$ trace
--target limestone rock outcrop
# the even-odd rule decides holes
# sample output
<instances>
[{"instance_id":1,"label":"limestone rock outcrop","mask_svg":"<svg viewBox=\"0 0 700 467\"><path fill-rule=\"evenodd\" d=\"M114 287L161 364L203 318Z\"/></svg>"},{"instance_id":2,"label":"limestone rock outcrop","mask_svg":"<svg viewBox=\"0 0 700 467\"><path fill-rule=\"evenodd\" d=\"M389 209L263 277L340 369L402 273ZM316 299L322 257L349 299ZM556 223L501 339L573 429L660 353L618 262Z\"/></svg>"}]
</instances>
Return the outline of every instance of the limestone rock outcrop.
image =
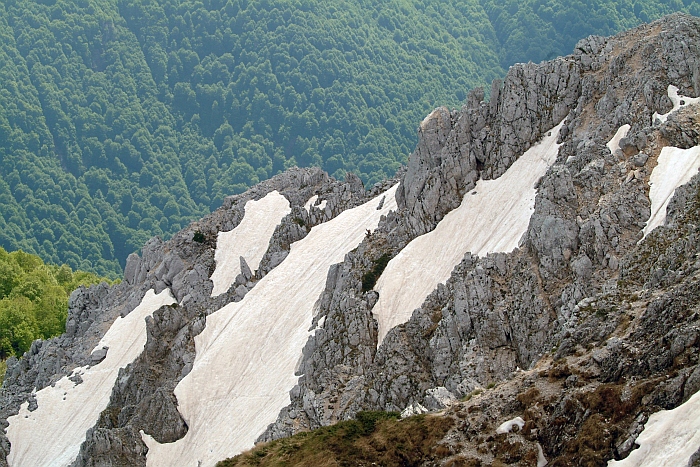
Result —
<instances>
[{"instance_id":1,"label":"limestone rock outcrop","mask_svg":"<svg viewBox=\"0 0 700 467\"><path fill-rule=\"evenodd\" d=\"M377 228L329 270L296 372L297 382L290 392L290 402L258 440L266 441L350 419L363 410L397 411L404 417L433 411L457 420L444 442L453 461L537 463L541 456L555 465L570 465L574 453L593 466L629 455L652 412L677 407L699 390L700 302L700 175L677 189L667 209L665 225L642 235L651 211L649 180L663 147L693 148L700 145L700 106L690 105L670 114L664 123L652 116L670 112L669 84L685 96L700 96L700 20L686 15L674 15L611 38L592 36L579 42L571 55L538 64L518 64L491 86L488 101L482 89L471 90L461 110L438 107L418 125L418 146L396 178L366 189L352 173L342 183L315 168L292 169L227 200L220 209L165 241L155 237L128 259L121 285L80 288L71 296L65 335L48 341L37 341L21 359L10 359L0 398L0 422L4 429L25 401L32 411L36 406L35 391L50 386L79 367L99 364L111 351L97 345L117 317L129 315L149 289L170 289L177 303L157 309L146 321L147 340L143 353L119 372L109 403L87 435L72 466L146 465L147 448L141 432L164 444L182 439L190 428L178 410L175 387L192 369L196 354L194 338L204 330L208 316L229 303L241 301L258 282L285 261L293 245L314 229L396 185L397 209L382 217ZM447 281L438 285L404 323L392 328L381 341L373 311L380 295L373 287L386 266L414 239L433 230L482 181L497 179L562 121L557 158L539 182L529 224L516 249L479 256L464 250ZM290 210L276 228L257 268L240 256L240 272L225 293L211 297L217 235L241 224L246 201L258 200L275 190L287 199ZM520 429L497 434L497 426L518 416ZM11 449L8 438L0 434L0 467ZM630 126L616 148L608 146L623 125Z\"/></svg>"},{"instance_id":2,"label":"limestone rock outcrop","mask_svg":"<svg viewBox=\"0 0 700 467\"><path fill-rule=\"evenodd\" d=\"M649 217L648 179L662 145L697 146L697 108L682 109L660 126L651 120L652 113L669 111L666 89L673 79L686 95L698 95L698 20L677 15L612 38L591 37L579 42L573 55L540 65L530 64L513 67L503 83L494 82L490 102L479 102L484 94L474 90L460 112L436 108L419 127L420 140L398 189L400 210L329 275L329 282L320 303L320 315L325 317L323 330L311 337L304 354L298 387L292 392L292 404L260 439L266 440L337 422L365 409L398 410L431 404L433 387L442 387L460 399L495 383L510 380L519 370L531 368L554 350L559 357L588 342L599 341L614 332L620 321L591 318L603 305L599 297L623 297L631 263L637 269L642 228ZM410 239L432 229L474 186L475 179L497 177L529 146L564 117L558 161L539 183L535 210L520 248L510 254L494 254L481 259L467 253L445 285L439 285L407 323L392 330L377 349L377 329L370 310L377 297L358 291L362 274L382 252L395 256ZM646 269L656 287L665 279L683 277L668 272L670 265L692 258L692 248L678 253L654 270ZM632 126L625 143L635 150L611 153L606 144L624 123ZM686 353L697 341L687 335L677 350ZM669 357L664 364L644 374L656 374L669 368ZM685 186L674 200L697 192ZM601 356L602 361L616 361L618 353ZM561 453L559 446L545 445L545 451ZM683 390L676 389L674 402L679 404ZM651 286L648 280L637 279L640 285ZM683 210L685 217L694 209L687 206ZM607 450L607 456L624 454ZM644 324L636 333L649 331Z\"/></svg>"}]
</instances>

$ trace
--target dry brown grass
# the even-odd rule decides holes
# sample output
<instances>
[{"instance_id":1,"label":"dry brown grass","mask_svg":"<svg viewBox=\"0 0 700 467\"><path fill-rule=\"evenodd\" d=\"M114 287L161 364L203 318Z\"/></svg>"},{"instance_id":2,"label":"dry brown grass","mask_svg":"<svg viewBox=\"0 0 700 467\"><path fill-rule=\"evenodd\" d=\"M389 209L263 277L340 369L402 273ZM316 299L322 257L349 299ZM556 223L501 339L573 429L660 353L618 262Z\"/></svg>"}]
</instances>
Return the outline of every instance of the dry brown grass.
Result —
<instances>
[{"instance_id":1,"label":"dry brown grass","mask_svg":"<svg viewBox=\"0 0 700 467\"><path fill-rule=\"evenodd\" d=\"M379 465L389 467L421 465L426 460L443 458L452 454L449 448L437 444L454 424L453 420L447 417L424 415L398 420L395 414L388 414L381 412L365 412L358 414L358 419L343 422L311 432L298 434L292 437L275 441L258 446L252 450L219 463L219 467L250 466L305 466L334 467Z\"/></svg>"}]
</instances>

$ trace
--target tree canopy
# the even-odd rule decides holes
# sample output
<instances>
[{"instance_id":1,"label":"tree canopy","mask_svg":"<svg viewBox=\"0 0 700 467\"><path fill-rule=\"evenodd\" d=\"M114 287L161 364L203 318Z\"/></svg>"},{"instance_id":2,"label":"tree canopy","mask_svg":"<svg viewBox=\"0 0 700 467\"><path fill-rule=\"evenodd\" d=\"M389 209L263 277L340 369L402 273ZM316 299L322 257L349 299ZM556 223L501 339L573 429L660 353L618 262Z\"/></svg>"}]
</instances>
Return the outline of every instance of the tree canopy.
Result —
<instances>
[{"instance_id":1,"label":"tree canopy","mask_svg":"<svg viewBox=\"0 0 700 467\"><path fill-rule=\"evenodd\" d=\"M609 34L672 11L683 10L700 15L696 2L662 0L563 2L559 0L498 1L492 0L354 0L7 0L0 5L0 246L35 253L47 261L114 277L120 275L127 256L153 235L168 236L219 206L225 196L234 194L291 166L319 165L337 178L352 170L369 185L394 174L416 144L416 126L435 105L460 106L470 88L486 85L515 61L540 60L571 51L576 40L590 33Z\"/></svg>"},{"instance_id":2,"label":"tree canopy","mask_svg":"<svg viewBox=\"0 0 700 467\"><path fill-rule=\"evenodd\" d=\"M12 356L21 356L36 338L48 339L64 332L68 310L68 299L71 292L82 285L93 285L105 280L91 273L80 271L73 272L68 265L57 266L45 264L38 256L26 253L20 250L9 253L0 246L0 361Z\"/></svg>"},{"instance_id":3,"label":"tree canopy","mask_svg":"<svg viewBox=\"0 0 700 467\"><path fill-rule=\"evenodd\" d=\"M498 53L502 66L508 66L517 62L538 62L571 53L577 41L590 35L611 35L677 11L683 11L700 17L700 4L694 0L577 0L570 1L554 0L480 0L495 31L499 45Z\"/></svg>"}]
</instances>

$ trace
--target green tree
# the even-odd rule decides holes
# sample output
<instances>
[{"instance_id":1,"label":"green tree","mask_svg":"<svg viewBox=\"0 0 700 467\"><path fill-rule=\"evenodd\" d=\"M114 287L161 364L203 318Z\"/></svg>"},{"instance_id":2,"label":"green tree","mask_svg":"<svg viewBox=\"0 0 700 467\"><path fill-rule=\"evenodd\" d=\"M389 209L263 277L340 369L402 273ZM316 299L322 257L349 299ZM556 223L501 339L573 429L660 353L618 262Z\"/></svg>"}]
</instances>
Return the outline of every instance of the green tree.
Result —
<instances>
[{"instance_id":1,"label":"green tree","mask_svg":"<svg viewBox=\"0 0 700 467\"><path fill-rule=\"evenodd\" d=\"M28 350L33 341L39 334L39 330L34 313L34 308L32 303L27 297L19 296L14 298L0 300L0 358L4 359L10 356L16 355L19 356Z\"/></svg>"},{"instance_id":2,"label":"green tree","mask_svg":"<svg viewBox=\"0 0 700 467\"><path fill-rule=\"evenodd\" d=\"M68 265L57 266L44 264L39 257L19 250L9 253L0 246L0 361L12 355L21 356L36 338L48 339L64 332L68 309L68 298L70 293L81 285L93 285L105 280L91 273L83 271L73 272Z\"/></svg>"}]
</instances>

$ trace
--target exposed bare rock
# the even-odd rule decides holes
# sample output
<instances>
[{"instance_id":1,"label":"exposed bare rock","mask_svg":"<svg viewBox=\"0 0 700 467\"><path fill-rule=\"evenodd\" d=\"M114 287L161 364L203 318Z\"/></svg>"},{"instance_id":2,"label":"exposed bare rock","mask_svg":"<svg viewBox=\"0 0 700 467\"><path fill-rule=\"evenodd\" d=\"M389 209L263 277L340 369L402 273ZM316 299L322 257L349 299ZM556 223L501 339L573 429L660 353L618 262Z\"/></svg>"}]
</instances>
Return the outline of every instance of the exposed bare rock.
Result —
<instances>
[{"instance_id":1,"label":"exposed bare rock","mask_svg":"<svg viewBox=\"0 0 700 467\"><path fill-rule=\"evenodd\" d=\"M21 403L32 398L32 391L41 389L67 375L76 367L97 364L106 355L107 349L93 350L114 320L134 310L149 287L160 291L169 287L179 304L159 309L147 322L148 341L143 353L134 363L121 371L109 405L94 428L90 430L75 465L145 465L146 448L138 431L143 430L162 442L174 441L187 433L187 427L178 412L173 390L179 380L189 372L194 358L194 337L204 329L206 316L231 301L237 301L265 274L280 262L292 243L304 237L312 226L325 221L373 196L384 186L378 186L366 193L359 179L350 174L346 182L334 181L318 168L290 170L239 195L225 199L223 207L180 232L167 242L154 238L143 247L141 257L132 254L128 260L123 283L111 288L103 285L77 289L71 296L66 334L46 342L36 341L21 360L10 359L0 402L0 416L3 420L17 412ZM242 290L232 290L215 298L211 297L212 284L209 278L214 269L214 252L217 232L235 228L243 217L243 206L249 199L260 199L273 190L280 191L290 202L294 210L278 226L259 269L254 273L247 267L241 267L246 278ZM312 208L310 216L302 207L314 193L326 200L326 209ZM0 435L0 446L7 455L9 446L5 437ZM302 211L307 215L302 226L295 218ZM195 233L203 234L203 242L195 241ZM276 255L284 255L275 262L268 260ZM0 466L6 458L0 455Z\"/></svg>"},{"instance_id":2,"label":"exposed bare rock","mask_svg":"<svg viewBox=\"0 0 700 467\"><path fill-rule=\"evenodd\" d=\"M700 388L700 230L700 175L676 190L667 210L666 223L643 238L642 231L650 215L649 180L663 146L694 147L700 144L699 106L685 106L661 122L651 117L673 109L666 89L672 84L686 97L700 94L700 20L686 15L675 15L610 38L592 36L579 42L571 55L548 62L514 65L504 79L493 81L488 102L482 89L471 90L461 110L438 107L419 124L417 148L398 175L398 210L387 215L343 261L330 267L298 366L298 381L290 393L291 402L259 440L270 440L352 418L361 410L394 410L406 417L432 410L456 420L444 441L444 462L454 465L508 464L537 465L545 456L551 465L597 465L629 455L651 414L683 404ZM195 356L194 338L206 327L206 317L230 302L239 301L266 275L285 260L292 246L317 226L383 192L394 180L366 189L352 173L343 181L334 180L319 169L292 169L223 202L223 207L164 242L157 237L144 244L141 256L129 256L122 284L78 289L72 294L65 335L48 341L37 341L21 359L10 359L0 398L1 426L26 401L33 410L38 402L31 392L54 383L79 366L98 364L109 350L95 347L116 318L130 313L149 289L170 289L178 303L158 309L147 320L147 341L142 355L120 372L108 405L80 448L75 466L145 465L147 450L141 430L162 444L183 438L189 428L180 415L173 388L191 371ZM498 178L529 148L561 121L559 157L540 180L529 226L515 251L482 256L463 251L448 280L434 289L406 322L391 329L381 343L372 311L379 297L373 286L389 261L417 236L431 232L479 181ZM253 271L241 256L239 276L227 292L211 298L217 234L234 229L243 219L245 202L260 199L275 189L288 200L292 210L276 228L258 268ZM612 153L607 144L624 124L630 128ZM515 419L519 428L497 433L499 425ZM0 448L5 455L10 448L7 438L0 435Z\"/></svg>"},{"instance_id":3,"label":"exposed bare rock","mask_svg":"<svg viewBox=\"0 0 700 467\"><path fill-rule=\"evenodd\" d=\"M569 373L562 377L561 412L550 406L538 417L539 435L526 435L526 442L539 441L548 459L566 456L566 447L581 441L585 423L599 423L584 409L575 413L570 434L544 429L570 410L568 391L582 384L623 384L620 379L640 377L656 388L655 375L668 373L679 355L691 355L698 338L688 333L696 317L688 310L689 322L660 310L694 308L678 291L652 302L631 337L607 340L630 319L628 295L649 294L649 289L674 286L694 272L694 222L682 240L663 240L666 253L655 259L659 238L665 238L664 228L637 246L649 214L648 179L662 145L697 146L697 110L689 107L674 114L661 127L651 122L651 113L671 110L665 93L669 84L677 85L686 96L694 94L700 40L698 19L676 15L613 38L590 37L578 43L574 55L539 65L530 64L513 67L504 81L494 82L489 103L480 90L472 91L462 111L434 110L419 126L419 143L398 189L400 210L331 273L320 303L319 318L326 318L321 329L309 339L290 406L260 439L271 439L350 418L361 409L401 410L423 403L430 388L443 387L457 397L468 397L488 386L515 378L522 369L532 368L555 349L560 359L590 345L608 344L589 353L594 369L582 371L586 378ZM377 327L370 314L377 296L360 288L361 277L382 254L395 255L413 238L430 230L458 203L478 178L496 178L541 135L565 117L558 160L539 183L535 211L519 251L480 258L467 254L445 285L438 286L408 322L393 329L376 349ZM659 385L648 402L635 401L646 408L626 412L620 425L629 430L616 449L611 436L590 459L607 459L628 453L643 423L640 413L677 406L686 396L682 387L695 384L695 373L689 369L665 385ZM697 188L693 183L680 189L669 209L668 224L687 222ZM613 155L605 145L625 122L632 126L619 151ZM492 413L513 417L517 403L501 406L497 399L482 399ZM656 343L667 340L673 351ZM498 456L479 456L486 463Z\"/></svg>"}]
</instances>

